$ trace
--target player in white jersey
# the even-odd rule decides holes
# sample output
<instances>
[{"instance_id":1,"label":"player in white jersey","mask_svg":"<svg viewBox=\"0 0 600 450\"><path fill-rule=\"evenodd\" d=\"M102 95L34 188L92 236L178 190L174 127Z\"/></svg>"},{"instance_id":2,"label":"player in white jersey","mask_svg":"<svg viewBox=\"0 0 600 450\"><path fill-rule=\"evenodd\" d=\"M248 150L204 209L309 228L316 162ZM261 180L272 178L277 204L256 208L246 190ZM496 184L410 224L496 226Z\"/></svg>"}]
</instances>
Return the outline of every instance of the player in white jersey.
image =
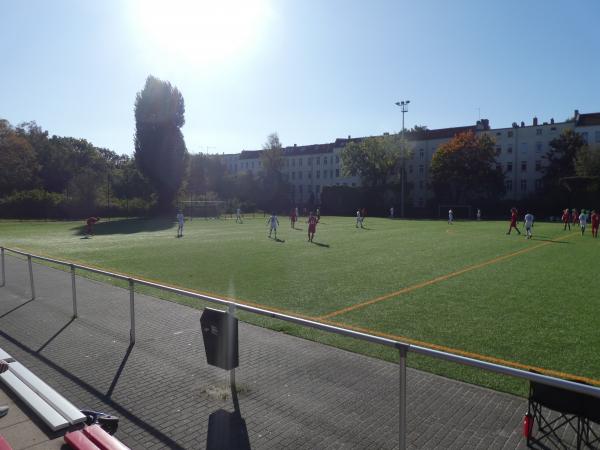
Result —
<instances>
[{"instance_id":1,"label":"player in white jersey","mask_svg":"<svg viewBox=\"0 0 600 450\"><path fill-rule=\"evenodd\" d=\"M361 215L360 210L357 210L356 213L356 227L357 229L360 225L360 228L363 228L363 218Z\"/></svg>"},{"instance_id":2,"label":"player in white jersey","mask_svg":"<svg viewBox=\"0 0 600 450\"><path fill-rule=\"evenodd\" d=\"M531 213L527 213L524 217L524 225L527 239L531 239L532 237L532 229L534 221L534 217Z\"/></svg>"},{"instance_id":3,"label":"player in white jersey","mask_svg":"<svg viewBox=\"0 0 600 450\"><path fill-rule=\"evenodd\" d=\"M452 224L454 219L454 214L451 208L448 212L448 224Z\"/></svg>"},{"instance_id":4,"label":"player in white jersey","mask_svg":"<svg viewBox=\"0 0 600 450\"><path fill-rule=\"evenodd\" d=\"M583 209L581 213L579 216L579 221L581 232L582 237L584 234L587 223L587 213Z\"/></svg>"},{"instance_id":5,"label":"player in white jersey","mask_svg":"<svg viewBox=\"0 0 600 450\"><path fill-rule=\"evenodd\" d=\"M275 236L275 239L277 239L277 227L279 226L279 222L277 217L274 212L269 218L268 217L267 223L270 227L269 234L269 238L271 238L271 235L273 231Z\"/></svg>"},{"instance_id":6,"label":"player in white jersey","mask_svg":"<svg viewBox=\"0 0 600 450\"><path fill-rule=\"evenodd\" d=\"M242 209L238 208L236 210L236 223L243 223L241 214L241 210Z\"/></svg>"},{"instance_id":7,"label":"player in white jersey","mask_svg":"<svg viewBox=\"0 0 600 450\"><path fill-rule=\"evenodd\" d=\"M178 211L176 218L178 222L178 226L177 237L183 237L184 216L181 211Z\"/></svg>"}]
</instances>

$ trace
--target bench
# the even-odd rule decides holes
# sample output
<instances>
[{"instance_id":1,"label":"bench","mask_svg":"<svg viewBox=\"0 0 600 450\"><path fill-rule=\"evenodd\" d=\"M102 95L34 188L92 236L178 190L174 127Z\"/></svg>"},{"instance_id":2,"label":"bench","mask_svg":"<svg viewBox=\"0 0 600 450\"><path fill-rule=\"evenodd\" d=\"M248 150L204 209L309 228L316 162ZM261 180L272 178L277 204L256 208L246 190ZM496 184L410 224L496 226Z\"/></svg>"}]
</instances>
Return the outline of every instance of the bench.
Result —
<instances>
[{"instance_id":1,"label":"bench","mask_svg":"<svg viewBox=\"0 0 600 450\"><path fill-rule=\"evenodd\" d=\"M12 448L6 440L0 435L0 450L12 450Z\"/></svg>"},{"instance_id":2,"label":"bench","mask_svg":"<svg viewBox=\"0 0 600 450\"><path fill-rule=\"evenodd\" d=\"M86 416L76 407L42 380L20 363L16 361L4 350L0 349L0 358L9 364L9 369L0 375L0 380L8 387L28 406L33 410L52 431L56 431L78 423L85 422Z\"/></svg>"},{"instance_id":3,"label":"bench","mask_svg":"<svg viewBox=\"0 0 600 450\"><path fill-rule=\"evenodd\" d=\"M76 450L130 450L117 439L106 432L99 425L95 424L93 425L85 426L83 429L66 433L64 437L65 442L72 448Z\"/></svg>"}]
</instances>

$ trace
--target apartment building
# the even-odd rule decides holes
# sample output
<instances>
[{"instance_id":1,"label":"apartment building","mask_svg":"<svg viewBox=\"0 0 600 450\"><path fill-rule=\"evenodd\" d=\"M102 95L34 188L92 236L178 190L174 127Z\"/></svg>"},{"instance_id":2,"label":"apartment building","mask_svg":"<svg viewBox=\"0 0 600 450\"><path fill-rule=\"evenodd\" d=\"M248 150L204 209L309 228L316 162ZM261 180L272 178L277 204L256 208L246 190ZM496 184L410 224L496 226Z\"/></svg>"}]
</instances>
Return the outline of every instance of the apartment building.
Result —
<instances>
[{"instance_id":1,"label":"apartment building","mask_svg":"<svg viewBox=\"0 0 600 450\"><path fill-rule=\"evenodd\" d=\"M432 157L438 148L459 133L469 131L490 136L495 142L498 165L505 171L506 198L517 200L527 196L541 188L545 156L550 148L549 143L566 129L572 129L581 134L588 144L600 146L600 113L581 114L576 109L572 120L557 122L552 119L542 123L535 116L529 124L514 122L511 127L491 129L487 119L480 120L474 125L421 131L413 133L407 133L406 137L412 150L412 157L406 161L407 182L412 186L410 198L414 206L423 208L432 194L429 184L429 174ZM299 203L308 201L312 196L317 202L324 187L337 185L350 186L360 186L360 178L344 176L341 160L341 152L349 142L363 140L349 136L330 143L301 146L292 146L283 148L284 164L282 171L284 178L291 184L293 199ZM219 156L229 172L236 175L247 171L257 176L261 170L261 150L245 150L240 153Z\"/></svg>"}]
</instances>

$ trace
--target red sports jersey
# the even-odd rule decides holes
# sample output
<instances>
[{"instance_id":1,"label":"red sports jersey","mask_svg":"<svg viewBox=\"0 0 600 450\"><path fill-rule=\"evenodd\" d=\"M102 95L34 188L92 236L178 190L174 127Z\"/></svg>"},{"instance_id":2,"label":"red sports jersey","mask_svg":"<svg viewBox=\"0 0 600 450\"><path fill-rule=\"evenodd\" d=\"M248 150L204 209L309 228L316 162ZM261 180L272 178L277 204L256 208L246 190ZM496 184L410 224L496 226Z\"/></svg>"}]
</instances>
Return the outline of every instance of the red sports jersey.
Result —
<instances>
[{"instance_id":1,"label":"red sports jersey","mask_svg":"<svg viewBox=\"0 0 600 450\"><path fill-rule=\"evenodd\" d=\"M313 216L310 216L308 220L309 225L312 225L316 226L317 222L317 217Z\"/></svg>"},{"instance_id":2,"label":"red sports jersey","mask_svg":"<svg viewBox=\"0 0 600 450\"><path fill-rule=\"evenodd\" d=\"M592 214L591 219L592 226L593 228L597 228L600 223L600 215L596 214Z\"/></svg>"},{"instance_id":3,"label":"red sports jersey","mask_svg":"<svg viewBox=\"0 0 600 450\"><path fill-rule=\"evenodd\" d=\"M511 223L515 223L516 225L517 217L517 213L513 211L511 215Z\"/></svg>"}]
</instances>

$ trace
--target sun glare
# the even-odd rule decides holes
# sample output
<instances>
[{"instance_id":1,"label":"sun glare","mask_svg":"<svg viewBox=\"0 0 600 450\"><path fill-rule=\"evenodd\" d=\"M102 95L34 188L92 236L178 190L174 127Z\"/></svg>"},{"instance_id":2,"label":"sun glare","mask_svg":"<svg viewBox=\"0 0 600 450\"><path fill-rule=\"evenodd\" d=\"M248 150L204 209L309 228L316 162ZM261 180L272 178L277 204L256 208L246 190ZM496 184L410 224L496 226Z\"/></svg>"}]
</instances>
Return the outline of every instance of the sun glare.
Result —
<instances>
[{"instance_id":1,"label":"sun glare","mask_svg":"<svg viewBox=\"0 0 600 450\"><path fill-rule=\"evenodd\" d=\"M252 47L255 43L267 16L267 0L172 0L168 2L156 0L139 0L136 4L133 18L139 27L146 45L154 46L162 51L191 63L199 64L210 63L226 60L237 54Z\"/></svg>"}]
</instances>

